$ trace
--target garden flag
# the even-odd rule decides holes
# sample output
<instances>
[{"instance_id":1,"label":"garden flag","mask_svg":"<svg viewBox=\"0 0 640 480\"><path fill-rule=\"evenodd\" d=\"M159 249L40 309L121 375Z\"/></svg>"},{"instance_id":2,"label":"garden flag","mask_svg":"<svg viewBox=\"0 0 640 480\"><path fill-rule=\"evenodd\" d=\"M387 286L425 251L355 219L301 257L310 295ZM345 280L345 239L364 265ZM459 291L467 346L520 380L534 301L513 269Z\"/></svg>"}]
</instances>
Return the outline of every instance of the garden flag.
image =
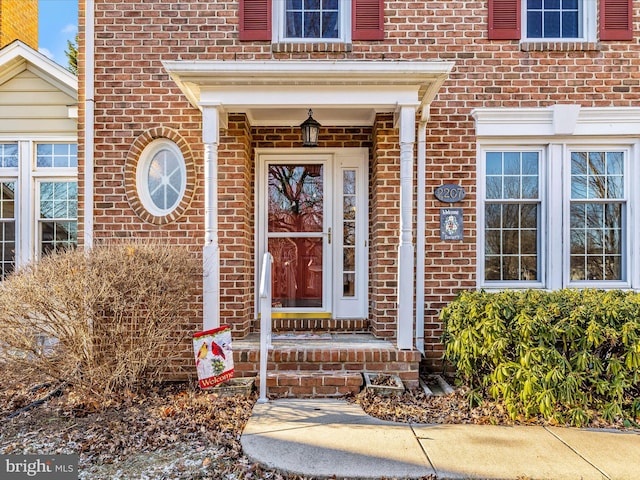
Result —
<instances>
[{"instance_id":1,"label":"garden flag","mask_svg":"<svg viewBox=\"0 0 640 480\"><path fill-rule=\"evenodd\" d=\"M193 334L193 344L198 378L200 387L204 389L213 387L234 377L234 367L231 342L231 328L228 326L222 326L215 329L200 332Z\"/></svg>"}]
</instances>

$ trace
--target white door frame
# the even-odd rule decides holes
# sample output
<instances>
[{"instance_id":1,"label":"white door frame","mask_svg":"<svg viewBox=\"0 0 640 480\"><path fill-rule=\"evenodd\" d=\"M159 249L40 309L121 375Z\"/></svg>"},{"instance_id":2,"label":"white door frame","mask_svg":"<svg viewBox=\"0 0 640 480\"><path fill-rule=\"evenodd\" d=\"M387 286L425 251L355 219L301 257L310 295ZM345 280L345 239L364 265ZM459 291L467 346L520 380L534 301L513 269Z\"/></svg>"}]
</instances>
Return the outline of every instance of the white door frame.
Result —
<instances>
[{"instance_id":1,"label":"white door frame","mask_svg":"<svg viewBox=\"0 0 640 480\"><path fill-rule=\"evenodd\" d=\"M262 255L266 252L267 205L266 164L275 162L290 163L305 162L316 162L325 164L325 220L324 243L324 251L329 253L323 256L323 271L327 273L323 281L323 308L274 309L275 314L281 313L285 316L292 314L300 317L367 318L368 312L368 150L364 148L294 148L292 149L256 149L255 154L256 161L255 220L256 229L255 282L255 294L257 299ZM337 258L342 254L343 234L343 203L342 180L345 170L352 170L356 172L356 286L354 295L346 298L342 294L342 258ZM331 245L329 245L329 226L331 230Z\"/></svg>"}]
</instances>

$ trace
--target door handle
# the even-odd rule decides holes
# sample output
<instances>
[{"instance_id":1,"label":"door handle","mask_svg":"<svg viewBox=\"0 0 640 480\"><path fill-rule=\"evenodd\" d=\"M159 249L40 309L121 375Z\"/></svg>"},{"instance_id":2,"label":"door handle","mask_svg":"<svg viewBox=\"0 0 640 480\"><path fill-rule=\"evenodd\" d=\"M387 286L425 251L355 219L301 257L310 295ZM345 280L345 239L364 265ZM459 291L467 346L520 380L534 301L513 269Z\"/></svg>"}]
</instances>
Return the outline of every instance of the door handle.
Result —
<instances>
[{"instance_id":1,"label":"door handle","mask_svg":"<svg viewBox=\"0 0 640 480\"><path fill-rule=\"evenodd\" d=\"M328 229L327 237L328 235L328 244L331 244L332 234L332 230L330 226Z\"/></svg>"}]
</instances>

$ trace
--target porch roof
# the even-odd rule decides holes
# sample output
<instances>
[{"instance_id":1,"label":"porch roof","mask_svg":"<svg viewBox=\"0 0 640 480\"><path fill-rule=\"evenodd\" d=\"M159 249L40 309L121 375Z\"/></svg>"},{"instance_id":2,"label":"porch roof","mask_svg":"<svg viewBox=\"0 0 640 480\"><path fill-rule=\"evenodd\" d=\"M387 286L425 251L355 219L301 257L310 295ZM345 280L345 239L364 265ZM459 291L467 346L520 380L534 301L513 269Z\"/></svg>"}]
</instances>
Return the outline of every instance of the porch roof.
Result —
<instances>
[{"instance_id":1,"label":"porch roof","mask_svg":"<svg viewBox=\"0 0 640 480\"><path fill-rule=\"evenodd\" d=\"M312 107L314 118L324 125L347 126L353 125L364 126L373 124L376 113L394 112L401 106L414 106L420 111L432 101L454 66L454 62L338 61L164 61L163 66L194 107L215 106L227 113L245 113L253 126L294 126L306 119L308 109Z\"/></svg>"}]
</instances>

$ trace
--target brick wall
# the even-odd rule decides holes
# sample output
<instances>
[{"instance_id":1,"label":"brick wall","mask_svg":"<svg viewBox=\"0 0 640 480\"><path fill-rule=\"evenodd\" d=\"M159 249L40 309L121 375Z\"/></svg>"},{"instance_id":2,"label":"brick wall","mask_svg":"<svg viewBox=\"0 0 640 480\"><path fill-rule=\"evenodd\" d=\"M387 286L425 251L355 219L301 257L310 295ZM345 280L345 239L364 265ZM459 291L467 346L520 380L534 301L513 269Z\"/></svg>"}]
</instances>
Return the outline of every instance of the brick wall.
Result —
<instances>
[{"instance_id":1,"label":"brick wall","mask_svg":"<svg viewBox=\"0 0 640 480\"><path fill-rule=\"evenodd\" d=\"M399 240L400 184L399 136L397 130L393 128L393 115L378 115L373 130L373 152L370 168L370 272L370 311L372 331L376 336L391 338L396 337L397 293L397 261Z\"/></svg>"},{"instance_id":2,"label":"brick wall","mask_svg":"<svg viewBox=\"0 0 640 480\"><path fill-rule=\"evenodd\" d=\"M601 42L586 44L538 44L522 48L517 40L487 40L487 1L386 1L384 41L354 41L350 48L335 49L321 43L294 49L271 46L270 42L238 42L238 0L183 0L173 3L163 0L96 0L96 203L103 206L96 228L96 237L168 236L176 242L200 246L203 238L203 189L197 189L189 209L173 224L155 226L141 221L128 206L122 184L122 164L131 145L140 133L162 125L176 130L190 144L196 165L202 166L201 113L190 105L165 72L160 60L263 60L454 61L456 65L434 101L427 130L427 172L426 251L417 253L426 257L426 336L428 360L435 365L440 356L438 311L461 289L475 288L476 140L470 110L480 107L543 107L559 103L575 103L585 106L637 106L640 102L640 47L637 34L632 42ZM254 175L249 153L254 146L288 146L298 141L296 129L249 129L245 121L232 116L230 132L224 133L220 172L239 176L220 185L222 223L232 226L236 216L244 222L239 230L221 232L224 310L240 317L251 316L253 252L252 194L247 192ZM374 333L383 336L396 334L390 320L394 314L395 287L393 277L397 229L388 213L397 209L392 192L398 164L397 133L389 118L378 118L372 138L350 141L354 132L344 129L329 142L330 126L322 128L322 146L341 144L367 144L376 152L371 163L371 234L372 301L371 316ZM465 239L461 242L441 242L439 236L439 204L432 196L433 188L444 183L460 183L468 193L464 201ZM236 207L226 188L244 190L240 197L248 203ZM635 31L640 31L640 2L634 2ZM235 262L236 254L249 263L245 273ZM243 332L249 329L244 318L236 328ZM202 170L198 167L198 180L202 184Z\"/></svg>"},{"instance_id":3,"label":"brick wall","mask_svg":"<svg viewBox=\"0 0 640 480\"><path fill-rule=\"evenodd\" d=\"M221 256L221 289L220 296L221 308L221 318L229 319L228 323L232 323L234 331L240 336L244 336L249 332L254 315L254 253L255 249L254 234L254 220L253 179L255 175L251 146L252 134L248 121L243 114L230 117L228 128L221 139L219 151L219 207L218 211L219 237Z\"/></svg>"},{"instance_id":4,"label":"brick wall","mask_svg":"<svg viewBox=\"0 0 640 480\"><path fill-rule=\"evenodd\" d=\"M0 48L1 48L17 39L23 42L36 50L38 49L38 0L0 0Z\"/></svg>"}]
</instances>

